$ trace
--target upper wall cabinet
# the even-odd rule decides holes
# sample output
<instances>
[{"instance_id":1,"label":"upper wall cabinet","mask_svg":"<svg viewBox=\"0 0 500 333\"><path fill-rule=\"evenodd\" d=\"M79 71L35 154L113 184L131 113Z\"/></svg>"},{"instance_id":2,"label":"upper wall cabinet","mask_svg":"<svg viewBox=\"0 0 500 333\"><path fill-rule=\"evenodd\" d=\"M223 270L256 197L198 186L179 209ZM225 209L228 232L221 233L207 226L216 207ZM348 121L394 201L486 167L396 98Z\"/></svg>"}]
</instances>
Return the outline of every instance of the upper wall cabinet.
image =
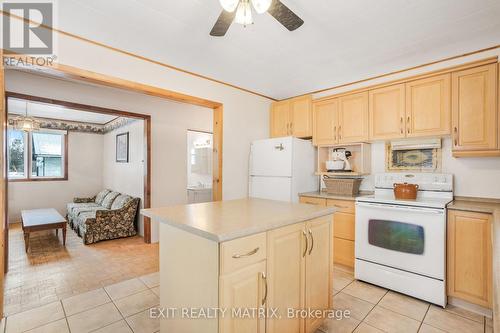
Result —
<instances>
[{"instance_id":1,"label":"upper wall cabinet","mask_svg":"<svg viewBox=\"0 0 500 333\"><path fill-rule=\"evenodd\" d=\"M413 81L406 83L406 137L433 136L450 135L451 119L451 74L446 74Z\"/></svg>"},{"instance_id":2,"label":"upper wall cabinet","mask_svg":"<svg viewBox=\"0 0 500 333\"><path fill-rule=\"evenodd\" d=\"M372 90L369 93L369 109L370 131L370 139L375 140L380 140L404 137L405 133L405 121L406 117L405 112L405 84L400 84Z\"/></svg>"},{"instance_id":3,"label":"upper wall cabinet","mask_svg":"<svg viewBox=\"0 0 500 333\"><path fill-rule=\"evenodd\" d=\"M446 74L370 90L370 140L384 140L411 137L441 136L450 134L451 120L451 74Z\"/></svg>"},{"instance_id":4,"label":"upper wall cabinet","mask_svg":"<svg viewBox=\"0 0 500 333\"><path fill-rule=\"evenodd\" d=\"M315 102L313 106L313 143L316 145L329 145L338 143L337 131L338 127L338 107L339 101L337 99L324 100L326 101Z\"/></svg>"},{"instance_id":5,"label":"upper wall cabinet","mask_svg":"<svg viewBox=\"0 0 500 333\"><path fill-rule=\"evenodd\" d=\"M368 92L363 92L355 94L346 95L339 98L338 125L338 139L339 143L350 143L367 141L369 137L369 127Z\"/></svg>"},{"instance_id":6,"label":"upper wall cabinet","mask_svg":"<svg viewBox=\"0 0 500 333\"><path fill-rule=\"evenodd\" d=\"M488 65L464 70L452 74L452 93L453 155L458 157L467 156L491 156L499 154L498 133L497 86L497 63Z\"/></svg>"},{"instance_id":7,"label":"upper wall cabinet","mask_svg":"<svg viewBox=\"0 0 500 333\"><path fill-rule=\"evenodd\" d=\"M270 116L270 137L278 137L292 135L296 137L304 138L312 136L312 100L311 96L304 96L273 103L271 107Z\"/></svg>"},{"instance_id":8,"label":"upper wall cabinet","mask_svg":"<svg viewBox=\"0 0 500 333\"><path fill-rule=\"evenodd\" d=\"M270 137L279 137L286 136L290 135L290 101L282 101L280 102L276 102L272 104L270 114Z\"/></svg>"}]
</instances>

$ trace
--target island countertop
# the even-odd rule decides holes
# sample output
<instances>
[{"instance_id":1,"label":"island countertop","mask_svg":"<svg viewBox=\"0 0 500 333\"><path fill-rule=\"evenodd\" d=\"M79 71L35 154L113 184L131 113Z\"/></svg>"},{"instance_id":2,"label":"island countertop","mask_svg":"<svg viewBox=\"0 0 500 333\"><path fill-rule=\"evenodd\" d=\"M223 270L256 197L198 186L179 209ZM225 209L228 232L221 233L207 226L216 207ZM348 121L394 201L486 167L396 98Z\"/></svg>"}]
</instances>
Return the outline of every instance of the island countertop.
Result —
<instances>
[{"instance_id":1,"label":"island countertop","mask_svg":"<svg viewBox=\"0 0 500 333\"><path fill-rule=\"evenodd\" d=\"M222 242L247 236L331 214L335 213L335 208L312 205L251 198L244 199L202 203L158 208L142 209L141 214L161 223L165 223L186 231L217 242Z\"/></svg>"}]
</instances>

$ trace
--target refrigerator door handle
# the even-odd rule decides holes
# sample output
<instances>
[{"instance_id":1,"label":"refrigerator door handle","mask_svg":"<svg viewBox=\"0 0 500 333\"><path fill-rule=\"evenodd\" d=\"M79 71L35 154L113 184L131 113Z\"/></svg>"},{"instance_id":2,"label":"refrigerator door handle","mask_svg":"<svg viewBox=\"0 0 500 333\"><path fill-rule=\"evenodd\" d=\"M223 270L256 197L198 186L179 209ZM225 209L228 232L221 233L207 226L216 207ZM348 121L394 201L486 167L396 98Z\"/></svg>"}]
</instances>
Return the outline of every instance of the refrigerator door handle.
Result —
<instances>
[{"instance_id":1,"label":"refrigerator door handle","mask_svg":"<svg viewBox=\"0 0 500 333\"><path fill-rule=\"evenodd\" d=\"M283 143L279 143L281 144L277 145L274 147L276 150L283 151L284 149Z\"/></svg>"}]
</instances>

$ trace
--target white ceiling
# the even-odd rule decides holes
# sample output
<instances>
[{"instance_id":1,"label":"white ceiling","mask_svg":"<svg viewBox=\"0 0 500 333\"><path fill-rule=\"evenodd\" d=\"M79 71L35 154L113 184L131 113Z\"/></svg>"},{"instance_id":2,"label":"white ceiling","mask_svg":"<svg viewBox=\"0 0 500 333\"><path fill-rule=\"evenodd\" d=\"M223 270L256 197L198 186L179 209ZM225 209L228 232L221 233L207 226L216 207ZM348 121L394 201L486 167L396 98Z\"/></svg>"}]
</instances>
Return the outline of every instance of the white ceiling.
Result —
<instances>
[{"instance_id":1,"label":"white ceiling","mask_svg":"<svg viewBox=\"0 0 500 333\"><path fill-rule=\"evenodd\" d=\"M58 24L60 29L187 70L214 78L279 99L333 86L475 50L500 44L500 0L281 0L305 21L304 25L294 32L289 32L268 14L255 15L255 24L245 28L234 23L224 38L210 37L209 33L221 10L218 0L59 0L58 5Z\"/></svg>"},{"instance_id":2,"label":"white ceiling","mask_svg":"<svg viewBox=\"0 0 500 333\"><path fill-rule=\"evenodd\" d=\"M45 118L88 123L97 124L104 124L116 118L116 116L71 109L51 104L47 104L34 102L28 102L28 115L31 116ZM12 98L8 98L8 110L9 114L15 114L24 115L26 112L26 100Z\"/></svg>"}]
</instances>

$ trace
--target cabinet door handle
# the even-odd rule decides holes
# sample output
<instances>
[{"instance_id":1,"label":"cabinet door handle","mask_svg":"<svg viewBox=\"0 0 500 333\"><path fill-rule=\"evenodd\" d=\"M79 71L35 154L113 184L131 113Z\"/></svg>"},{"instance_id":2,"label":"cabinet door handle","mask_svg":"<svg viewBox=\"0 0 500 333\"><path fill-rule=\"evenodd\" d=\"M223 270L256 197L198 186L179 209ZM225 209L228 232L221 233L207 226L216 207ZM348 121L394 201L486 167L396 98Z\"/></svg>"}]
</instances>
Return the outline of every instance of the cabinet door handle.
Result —
<instances>
[{"instance_id":1,"label":"cabinet door handle","mask_svg":"<svg viewBox=\"0 0 500 333\"><path fill-rule=\"evenodd\" d=\"M400 120L400 126L401 134L404 134L404 129L403 127L404 117L401 117Z\"/></svg>"},{"instance_id":2,"label":"cabinet door handle","mask_svg":"<svg viewBox=\"0 0 500 333\"><path fill-rule=\"evenodd\" d=\"M455 147L458 146L458 130L456 126L454 128L454 145Z\"/></svg>"},{"instance_id":3,"label":"cabinet door handle","mask_svg":"<svg viewBox=\"0 0 500 333\"><path fill-rule=\"evenodd\" d=\"M408 116L407 119L407 123L406 125L407 129L407 133L410 134L410 116Z\"/></svg>"},{"instance_id":4,"label":"cabinet door handle","mask_svg":"<svg viewBox=\"0 0 500 333\"><path fill-rule=\"evenodd\" d=\"M338 131L338 135L340 141L342 139L341 130L341 126L339 126Z\"/></svg>"},{"instance_id":5,"label":"cabinet door handle","mask_svg":"<svg viewBox=\"0 0 500 333\"><path fill-rule=\"evenodd\" d=\"M343 206L334 204L333 207L343 209L347 209L350 207L346 206Z\"/></svg>"},{"instance_id":6,"label":"cabinet door handle","mask_svg":"<svg viewBox=\"0 0 500 333\"><path fill-rule=\"evenodd\" d=\"M290 125L290 134L293 134L293 122L291 122Z\"/></svg>"},{"instance_id":7,"label":"cabinet door handle","mask_svg":"<svg viewBox=\"0 0 500 333\"><path fill-rule=\"evenodd\" d=\"M308 232L311 239L311 248L309 250L308 254L311 255L312 250L313 252L314 244L314 239L313 234L310 228L308 231Z\"/></svg>"},{"instance_id":8,"label":"cabinet door handle","mask_svg":"<svg viewBox=\"0 0 500 333\"><path fill-rule=\"evenodd\" d=\"M338 140L337 139L337 126L334 126L334 141Z\"/></svg>"},{"instance_id":9,"label":"cabinet door handle","mask_svg":"<svg viewBox=\"0 0 500 333\"><path fill-rule=\"evenodd\" d=\"M308 238L306 233L304 230L302 231L305 241L305 248L302 256L305 257L307 253L309 245L308 244Z\"/></svg>"},{"instance_id":10,"label":"cabinet door handle","mask_svg":"<svg viewBox=\"0 0 500 333\"><path fill-rule=\"evenodd\" d=\"M243 258L251 256L255 254L259 251L260 248L258 247L245 254L236 254L231 257L235 259Z\"/></svg>"},{"instance_id":11,"label":"cabinet door handle","mask_svg":"<svg viewBox=\"0 0 500 333\"><path fill-rule=\"evenodd\" d=\"M267 277L265 273L263 272L261 272L261 276L264 282L265 289L264 296L261 302L262 307L266 303L268 294L268 286Z\"/></svg>"},{"instance_id":12,"label":"cabinet door handle","mask_svg":"<svg viewBox=\"0 0 500 333\"><path fill-rule=\"evenodd\" d=\"M286 134L289 135L289 123L287 123L286 126Z\"/></svg>"}]
</instances>

